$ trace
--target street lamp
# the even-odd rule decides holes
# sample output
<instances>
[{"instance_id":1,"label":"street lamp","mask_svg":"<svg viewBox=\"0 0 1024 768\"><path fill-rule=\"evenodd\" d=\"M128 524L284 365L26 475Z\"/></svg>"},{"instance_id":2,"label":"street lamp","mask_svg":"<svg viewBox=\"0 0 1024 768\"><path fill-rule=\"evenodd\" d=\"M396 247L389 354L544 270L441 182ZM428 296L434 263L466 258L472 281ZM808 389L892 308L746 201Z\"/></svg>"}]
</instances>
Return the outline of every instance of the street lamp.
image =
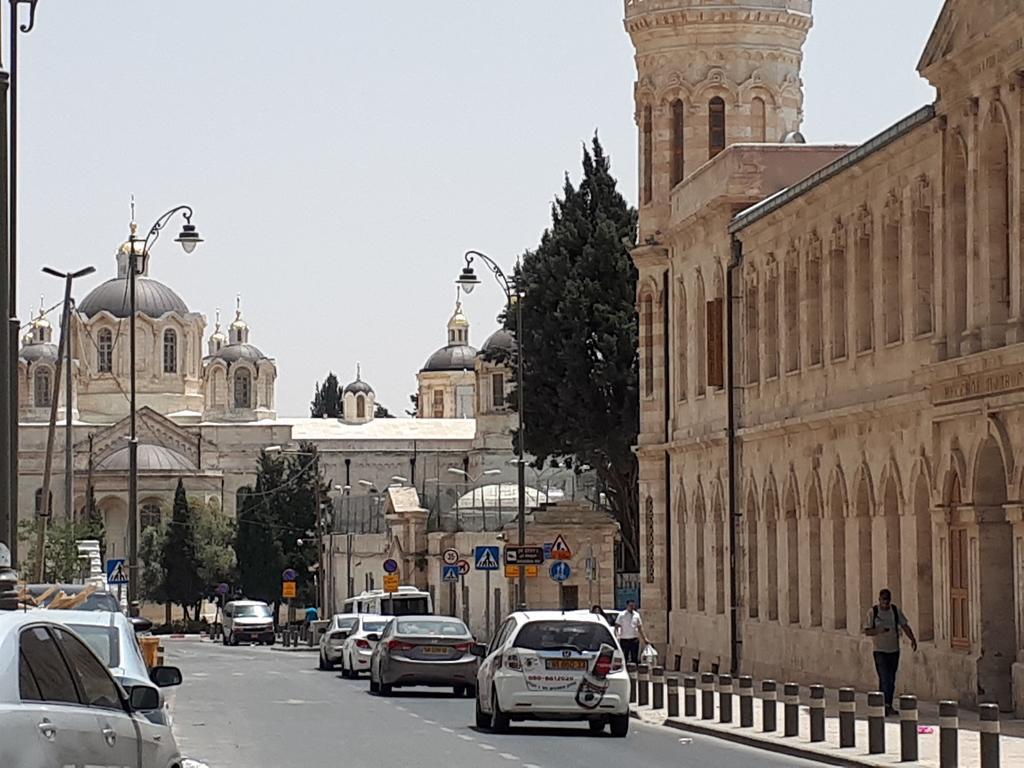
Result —
<instances>
[{"instance_id":1,"label":"street lamp","mask_svg":"<svg viewBox=\"0 0 1024 768\"><path fill-rule=\"evenodd\" d=\"M480 282L472 266L475 259L479 258L490 270L505 294L508 305L515 304L516 320L515 336L516 340L517 378L517 397L516 408L518 416L518 425L516 446L518 494L518 546L525 546L525 466L523 393L524 389L523 368L524 353L522 340L523 336L522 301L523 296L519 280L509 278L493 259L478 251L470 250L464 254L465 265L456 283L469 295ZM526 609L526 587L525 568L519 567L519 608ZM520 266L517 261L517 273Z\"/></svg>"},{"instance_id":2,"label":"street lamp","mask_svg":"<svg viewBox=\"0 0 1024 768\"><path fill-rule=\"evenodd\" d=\"M176 214L181 213L185 223L175 242L179 243L186 253L191 253L202 240L192 223L193 209L187 205L179 205L165 212L152 225L144 238L138 238L136 224L132 222L128 244L129 307L130 407L129 436L129 489L128 512L129 542L129 573L128 596L129 604L136 602L138 595L139 568L138 559L138 458L136 380L136 286L138 274L145 272L149 251L167 225Z\"/></svg>"}]
</instances>

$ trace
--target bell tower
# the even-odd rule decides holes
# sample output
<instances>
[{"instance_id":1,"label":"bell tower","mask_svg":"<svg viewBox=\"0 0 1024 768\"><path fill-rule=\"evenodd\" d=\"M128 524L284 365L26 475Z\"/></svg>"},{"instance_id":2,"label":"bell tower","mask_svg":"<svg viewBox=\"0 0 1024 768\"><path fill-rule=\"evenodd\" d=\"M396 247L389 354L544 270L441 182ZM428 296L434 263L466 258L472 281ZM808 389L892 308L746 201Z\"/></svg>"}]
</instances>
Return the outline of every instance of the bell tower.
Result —
<instances>
[{"instance_id":1,"label":"bell tower","mask_svg":"<svg viewBox=\"0 0 1024 768\"><path fill-rule=\"evenodd\" d=\"M800 73L804 44L812 23L812 0L625 0L625 25L636 51L635 118L639 130L640 242L669 227L671 189L731 144L746 142L779 142L801 128L803 95Z\"/></svg>"}]
</instances>

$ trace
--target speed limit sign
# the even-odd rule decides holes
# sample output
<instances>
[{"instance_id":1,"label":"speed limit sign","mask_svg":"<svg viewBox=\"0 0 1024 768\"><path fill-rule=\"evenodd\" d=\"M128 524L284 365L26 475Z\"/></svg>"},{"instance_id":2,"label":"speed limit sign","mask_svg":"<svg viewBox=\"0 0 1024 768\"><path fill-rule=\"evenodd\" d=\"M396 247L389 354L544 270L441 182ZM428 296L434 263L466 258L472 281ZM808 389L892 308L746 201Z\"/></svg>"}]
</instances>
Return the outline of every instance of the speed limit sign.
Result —
<instances>
[{"instance_id":1,"label":"speed limit sign","mask_svg":"<svg viewBox=\"0 0 1024 768\"><path fill-rule=\"evenodd\" d=\"M459 561L460 557L459 552L452 548L448 548L442 554L442 560L445 565L454 565Z\"/></svg>"}]
</instances>

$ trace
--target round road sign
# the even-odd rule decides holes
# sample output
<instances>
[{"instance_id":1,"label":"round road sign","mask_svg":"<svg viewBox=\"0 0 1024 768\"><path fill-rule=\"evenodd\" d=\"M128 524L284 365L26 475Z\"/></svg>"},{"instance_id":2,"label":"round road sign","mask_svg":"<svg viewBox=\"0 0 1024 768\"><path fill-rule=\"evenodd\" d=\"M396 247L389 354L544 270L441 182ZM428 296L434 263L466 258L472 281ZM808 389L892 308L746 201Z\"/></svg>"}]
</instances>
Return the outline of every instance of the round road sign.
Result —
<instances>
[{"instance_id":1,"label":"round road sign","mask_svg":"<svg viewBox=\"0 0 1024 768\"><path fill-rule=\"evenodd\" d=\"M227 583L219 583L216 589L216 593L220 595L225 595L229 593L230 588Z\"/></svg>"},{"instance_id":2,"label":"round road sign","mask_svg":"<svg viewBox=\"0 0 1024 768\"><path fill-rule=\"evenodd\" d=\"M295 581L297 578L297 571L291 568L288 568L283 571L282 577L283 581Z\"/></svg>"},{"instance_id":3,"label":"round road sign","mask_svg":"<svg viewBox=\"0 0 1024 768\"><path fill-rule=\"evenodd\" d=\"M555 581L560 583L569 579L571 575L571 567L565 560L560 560L553 563L550 567L549 573L551 578Z\"/></svg>"},{"instance_id":4,"label":"round road sign","mask_svg":"<svg viewBox=\"0 0 1024 768\"><path fill-rule=\"evenodd\" d=\"M458 561L456 564L458 566L460 575L465 576L469 572L471 567L469 562L463 559Z\"/></svg>"},{"instance_id":5,"label":"round road sign","mask_svg":"<svg viewBox=\"0 0 1024 768\"><path fill-rule=\"evenodd\" d=\"M391 574L395 573L398 569L398 564L396 560L392 559L387 559L383 564L383 569L386 573Z\"/></svg>"},{"instance_id":6,"label":"round road sign","mask_svg":"<svg viewBox=\"0 0 1024 768\"><path fill-rule=\"evenodd\" d=\"M456 549L448 548L442 554L442 561L447 565L454 565L459 561L460 557L459 553Z\"/></svg>"}]
</instances>

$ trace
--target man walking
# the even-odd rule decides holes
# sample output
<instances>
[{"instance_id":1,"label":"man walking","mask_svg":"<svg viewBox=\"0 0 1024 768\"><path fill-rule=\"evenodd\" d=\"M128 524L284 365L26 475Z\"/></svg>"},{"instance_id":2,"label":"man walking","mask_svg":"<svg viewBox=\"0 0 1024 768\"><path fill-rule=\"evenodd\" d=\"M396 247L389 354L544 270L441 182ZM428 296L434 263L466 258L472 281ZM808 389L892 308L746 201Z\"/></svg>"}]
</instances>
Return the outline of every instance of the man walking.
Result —
<instances>
[{"instance_id":1,"label":"man walking","mask_svg":"<svg viewBox=\"0 0 1024 768\"><path fill-rule=\"evenodd\" d=\"M897 715L893 705L900 654L900 633L906 634L911 643L912 651L917 651L917 640L905 616L892 602L892 596L889 589L882 589L879 594L879 602L871 608L866 618L864 629L864 634L873 638L874 644L874 660L879 682L879 687L884 695L886 715Z\"/></svg>"},{"instance_id":2,"label":"man walking","mask_svg":"<svg viewBox=\"0 0 1024 768\"><path fill-rule=\"evenodd\" d=\"M641 638L646 645L648 642L643 627L642 619L636 609L635 601L629 600L625 611L620 614L615 623L616 632L626 658L626 663L639 663L640 645Z\"/></svg>"}]
</instances>

